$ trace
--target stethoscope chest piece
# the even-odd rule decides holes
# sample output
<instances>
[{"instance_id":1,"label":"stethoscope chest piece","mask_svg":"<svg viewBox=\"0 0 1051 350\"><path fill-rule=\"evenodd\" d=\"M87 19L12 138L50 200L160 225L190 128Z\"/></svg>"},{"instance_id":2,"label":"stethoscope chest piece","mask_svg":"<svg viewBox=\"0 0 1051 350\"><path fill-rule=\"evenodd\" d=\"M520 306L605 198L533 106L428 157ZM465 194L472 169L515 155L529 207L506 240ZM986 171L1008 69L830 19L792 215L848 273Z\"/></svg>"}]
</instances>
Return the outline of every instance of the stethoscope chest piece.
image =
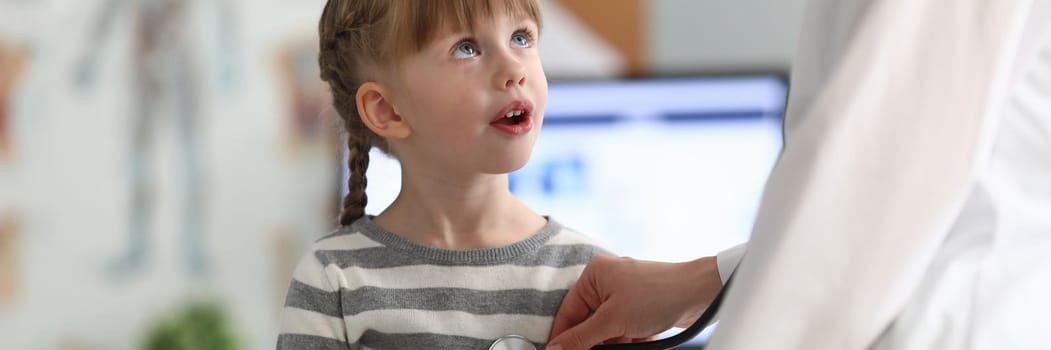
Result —
<instances>
[{"instance_id":1,"label":"stethoscope chest piece","mask_svg":"<svg viewBox=\"0 0 1051 350\"><path fill-rule=\"evenodd\" d=\"M495 340L490 347L489 350L537 350L536 346L526 338L518 335L506 335Z\"/></svg>"}]
</instances>

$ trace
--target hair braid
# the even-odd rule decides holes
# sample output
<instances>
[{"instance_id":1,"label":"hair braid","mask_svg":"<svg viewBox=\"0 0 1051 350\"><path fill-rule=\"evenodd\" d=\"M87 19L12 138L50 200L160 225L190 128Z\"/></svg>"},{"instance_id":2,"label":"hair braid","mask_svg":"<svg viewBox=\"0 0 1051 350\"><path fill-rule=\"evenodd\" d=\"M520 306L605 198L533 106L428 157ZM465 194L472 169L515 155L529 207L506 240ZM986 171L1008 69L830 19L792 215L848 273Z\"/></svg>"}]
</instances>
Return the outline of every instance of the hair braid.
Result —
<instances>
[{"instance_id":1,"label":"hair braid","mask_svg":"<svg viewBox=\"0 0 1051 350\"><path fill-rule=\"evenodd\" d=\"M369 151L374 146L389 154L389 149L384 139L367 128L360 118L356 103L356 92L365 79L361 70L364 64L371 63L381 58L377 43L381 42L382 20L387 9L383 2L339 0L329 0L324 9L318 26L320 43L318 61L322 80L328 83L331 91L333 106L339 115L346 135L349 176L347 181L348 191L343 200L339 220L340 225L347 225L364 216L367 197L365 190L367 183L366 174L369 162Z\"/></svg>"},{"instance_id":2,"label":"hair braid","mask_svg":"<svg viewBox=\"0 0 1051 350\"><path fill-rule=\"evenodd\" d=\"M340 224L345 225L349 225L366 214L364 211L367 204L367 196L366 192L367 182L366 173L370 158L369 153L371 146L361 142L356 142L348 137L348 148L350 152L348 159L348 166L350 173L348 177L348 192L343 201L343 207L340 217Z\"/></svg>"}]
</instances>

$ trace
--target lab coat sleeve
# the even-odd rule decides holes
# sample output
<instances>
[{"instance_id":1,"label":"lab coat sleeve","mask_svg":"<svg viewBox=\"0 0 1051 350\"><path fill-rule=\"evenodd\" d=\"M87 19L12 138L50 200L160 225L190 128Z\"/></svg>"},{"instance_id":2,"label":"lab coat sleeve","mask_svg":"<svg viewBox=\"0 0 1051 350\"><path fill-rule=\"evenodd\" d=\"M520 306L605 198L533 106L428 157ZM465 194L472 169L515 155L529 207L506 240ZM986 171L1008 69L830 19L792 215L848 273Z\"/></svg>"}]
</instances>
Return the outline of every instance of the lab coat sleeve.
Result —
<instances>
[{"instance_id":1,"label":"lab coat sleeve","mask_svg":"<svg viewBox=\"0 0 1051 350\"><path fill-rule=\"evenodd\" d=\"M721 280L724 286L730 276L736 268L742 258L747 247L747 243L743 243L720 252L716 256L717 269Z\"/></svg>"},{"instance_id":2,"label":"lab coat sleeve","mask_svg":"<svg viewBox=\"0 0 1051 350\"><path fill-rule=\"evenodd\" d=\"M793 59L792 87L785 122L784 149L769 178L748 247L726 300L709 349L862 349L870 346L906 303L961 207L991 144L989 117L1002 99L1007 72L1031 1L1019 0L813 0L808 4L798 52Z\"/></svg>"}]
</instances>

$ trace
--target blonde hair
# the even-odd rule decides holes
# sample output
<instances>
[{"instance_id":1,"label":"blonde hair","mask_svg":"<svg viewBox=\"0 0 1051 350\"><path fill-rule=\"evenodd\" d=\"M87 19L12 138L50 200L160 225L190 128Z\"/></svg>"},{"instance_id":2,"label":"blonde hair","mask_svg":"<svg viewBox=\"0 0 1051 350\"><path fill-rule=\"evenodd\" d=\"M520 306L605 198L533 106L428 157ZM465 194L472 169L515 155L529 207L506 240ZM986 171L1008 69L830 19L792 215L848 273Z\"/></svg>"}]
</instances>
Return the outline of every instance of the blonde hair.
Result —
<instances>
[{"instance_id":1,"label":"blonde hair","mask_svg":"<svg viewBox=\"0 0 1051 350\"><path fill-rule=\"evenodd\" d=\"M361 120L356 105L357 90L365 82L376 77L367 75L366 68L392 68L391 63L419 51L428 44L440 30L450 25L455 29L472 30L476 16L493 14L490 0L328 0L319 22L320 51L319 60L321 79L330 85L333 106L339 115L346 133L349 172L348 189L339 218L340 225L348 225L363 216L367 202L365 173L369 163L369 152L373 146L391 155L390 147L385 139L368 129ZM541 26L541 17L537 0L491 0L506 1L505 8L510 15L527 16Z\"/></svg>"}]
</instances>

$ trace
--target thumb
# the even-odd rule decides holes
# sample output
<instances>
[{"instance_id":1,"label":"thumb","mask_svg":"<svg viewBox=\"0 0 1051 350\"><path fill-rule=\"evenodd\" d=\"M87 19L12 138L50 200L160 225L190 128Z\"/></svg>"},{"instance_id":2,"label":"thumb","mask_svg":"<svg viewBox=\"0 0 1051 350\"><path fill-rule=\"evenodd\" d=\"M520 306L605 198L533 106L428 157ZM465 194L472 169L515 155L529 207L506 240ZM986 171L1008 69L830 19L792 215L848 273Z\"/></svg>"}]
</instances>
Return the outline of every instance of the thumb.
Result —
<instances>
[{"instance_id":1,"label":"thumb","mask_svg":"<svg viewBox=\"0 0 1051 350\"><path fill-rule=\"evenodd\" d=\"M550 333L551 337L556 337L567 330L580 323L588 319L594 313L591 305L599 303L588 301L596 298L586 282L582 283L578 281L576 285L572 287L563 300L555 316Z\"/></svg>"},{"instance_id":2,"label":"thumb","mask_svg":"<svg viewBox=\"0 0 1051 350\"><path fill-rule=\"evenodd\" d=\"M551 340L546 348L548 350L586 350L605 341L623 335L617 333L617 329L618 325L608 319L608 318L601 307L594 315L573 327L566 330Z\"/></svg>"}]
</instances>

